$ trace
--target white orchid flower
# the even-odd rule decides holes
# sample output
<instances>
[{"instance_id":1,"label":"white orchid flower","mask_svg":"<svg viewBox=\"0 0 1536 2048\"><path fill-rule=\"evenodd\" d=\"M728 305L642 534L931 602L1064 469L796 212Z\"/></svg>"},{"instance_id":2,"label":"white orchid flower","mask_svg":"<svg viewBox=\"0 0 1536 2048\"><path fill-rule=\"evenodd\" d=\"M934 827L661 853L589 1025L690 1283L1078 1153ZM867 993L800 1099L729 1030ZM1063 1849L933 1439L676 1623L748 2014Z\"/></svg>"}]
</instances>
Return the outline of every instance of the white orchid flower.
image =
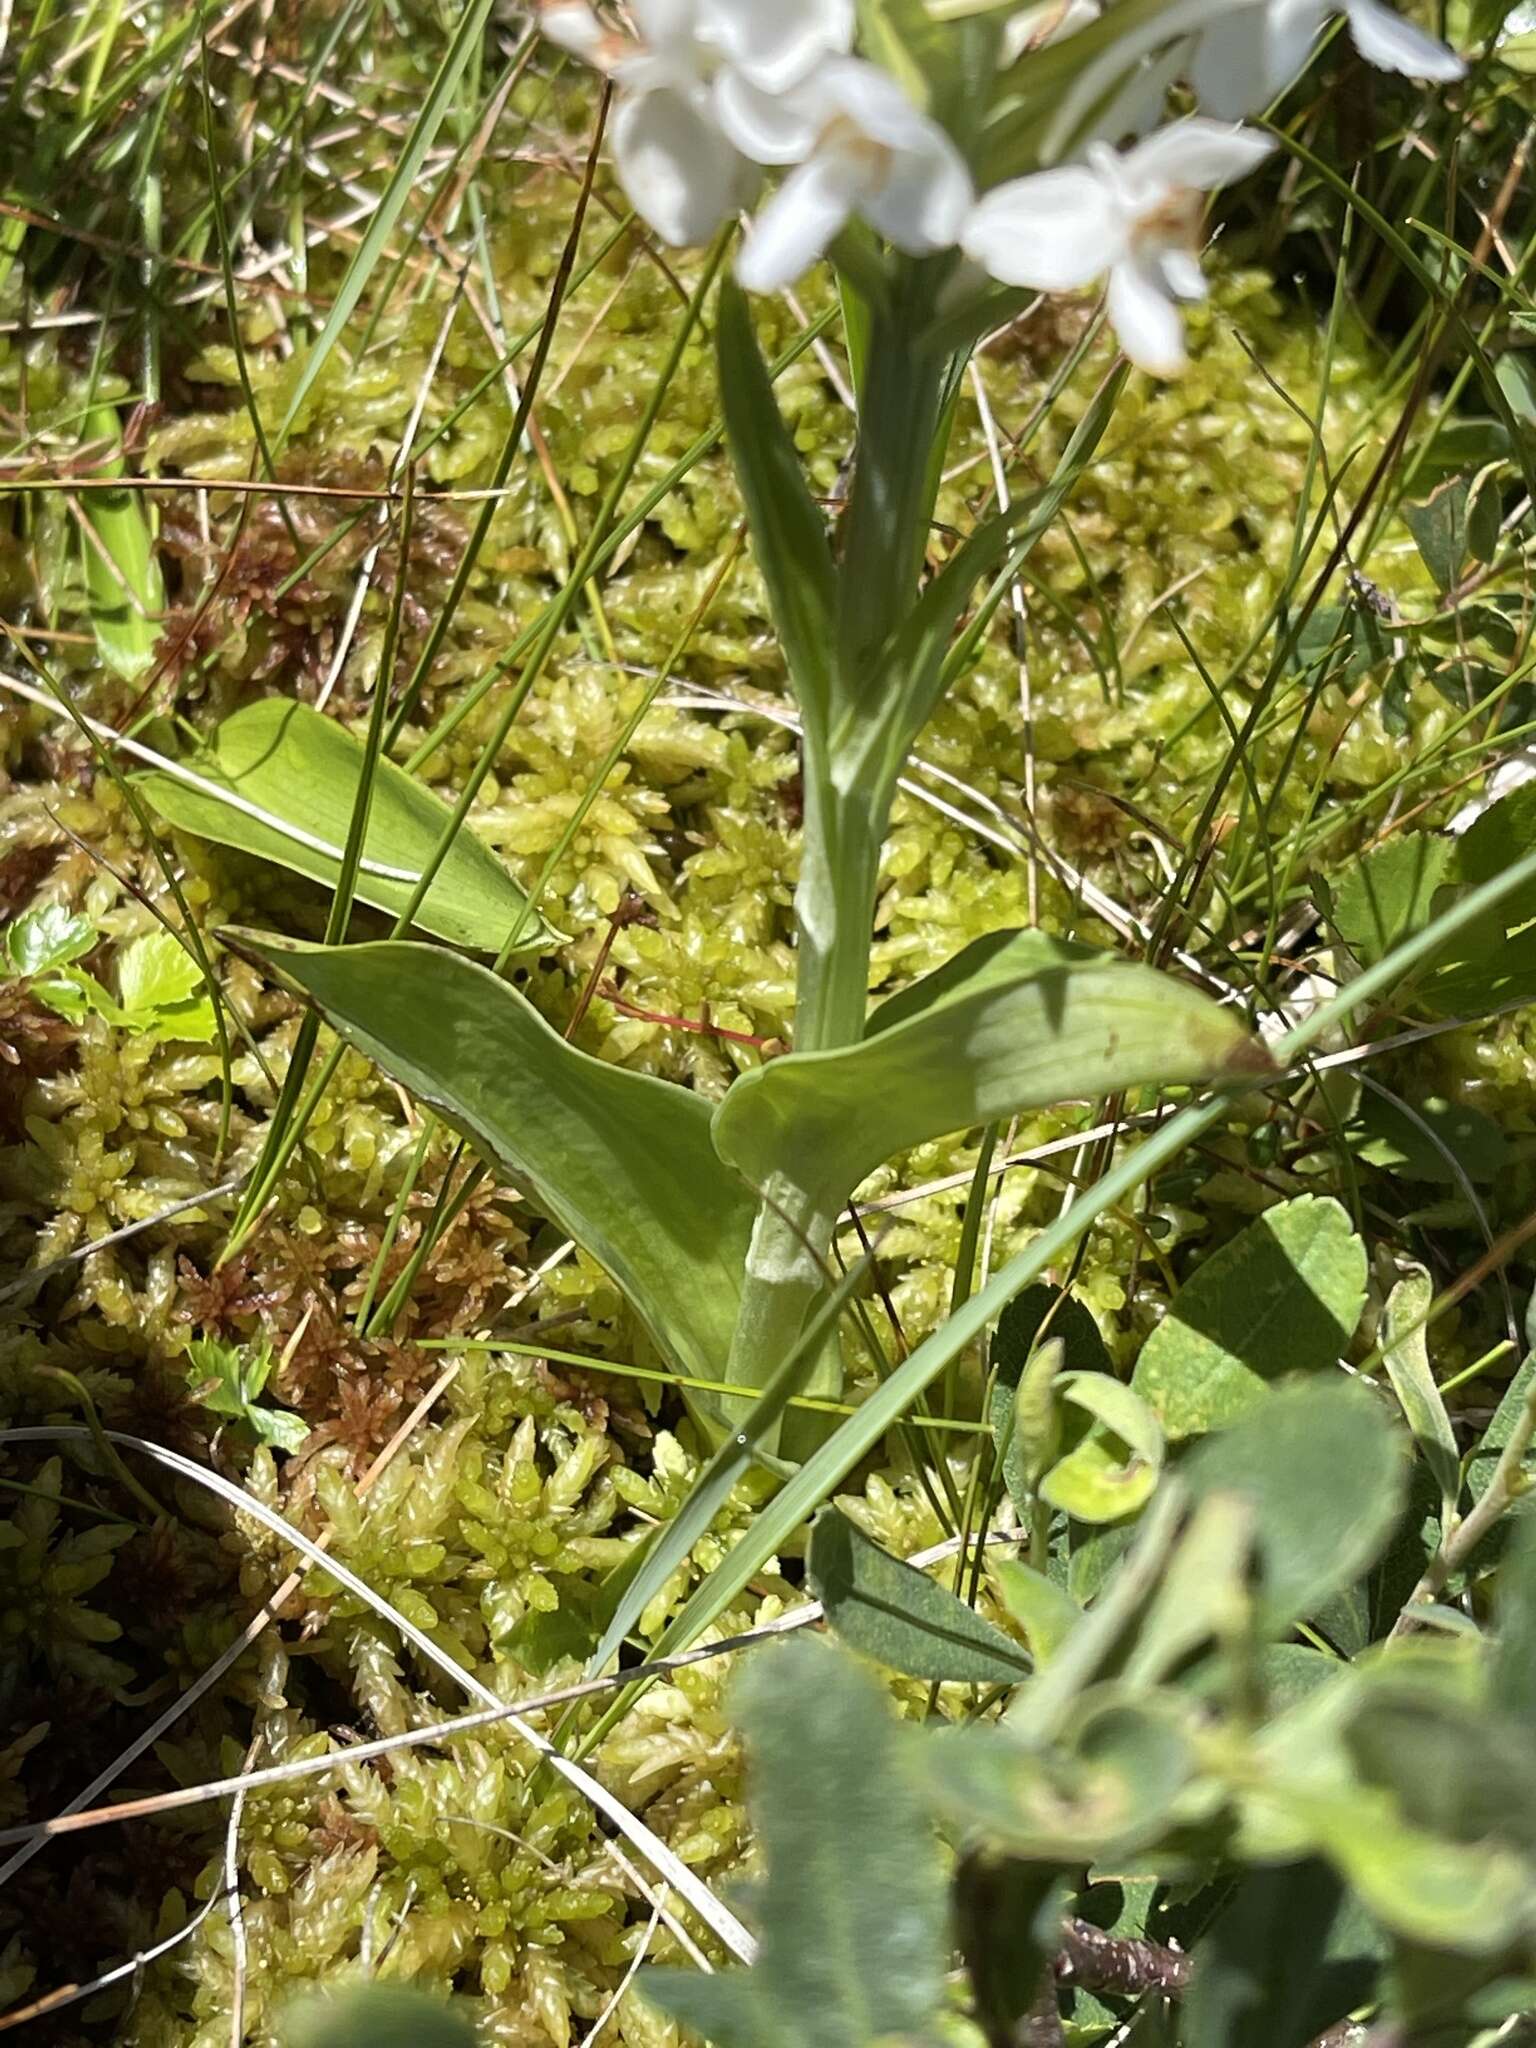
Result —
<instances>
[{"instance_id":1,"label":"white orchid flower","mask_svg":"<svg viewBox=\"0 0 1536 2048\"><path fill-rule=\"evenodd\" d=\"M1037 0L1035 4L1012 13L1002 30L1001 57L1003 64L1011 65L1028 51L1061 41L1097 20L1102 10L1098 0Z\"/></svg>"},{"instance_id":2,"label":"white orchid flower","mask_svg":"<svg viewBox=\"0 0 1536 2048\"><path fill-rule=\"evenodd\" d=\"M1259 4L1238 7L1201 30L1190 66L1190 79L1202 108L1220 119L1238 119L1269 104L1305 67L1318 34L1331 16L1342 11L1359 55L1376 66L1422 80L1448 83L1465 75L1465 64L1453 51L1378 0L1320 0L1259 0Z\"/></svg>"},{"instance_id":3,"label":"white orchid flower","mask_svg":"<svg viewBox=\"0 0 1536 2048\"><path fill-rule=\"evenodd\" d=\"M1108 274L1107 310L1122 347L1134 363L1158 376L1175 375L1186 363L1178 300L1198 300L1207 294L1198 256L1201 209L1199 196L1253 169L1274 146L1259 132L1196 118L1173 123L1122 154L1100 142L1089 145L1086 163L1039 172L998 186L981 198L960 236L965 253L1002 283L1050 291L1074 290Z\"/></svg>"},{"instance_id":4,"label":"white orchid flower","mask_svg":"<svg viewBox=\"0 0 1536 2048\"><path fill-rule=\"evenodd\" d=\"M636 210L666 242L683 247L706 242L723 220L750 200L758 178L753 165L722 130L715 111L711 85L724 66L734 67L753 90L768 96L799 84L827 57L847 50L853 36L853 0L776 0L773 8L731 0L629 0L637 33L632 37L607 28L587 0L546 0L539 21L545 35L610 76L621 89L610 132L619 180Z\"/></svg>"},{"instance_id":5,"label":"white orchid flower","mask_svg":"<svg viewBox=\"0 0 1536 2048\"><path fill-rule=\"evenodd\" d=\"M741 152L760 164L793 167L752 226L738 262L738 276L749 289L765 291L785 288L824 253L849 220L857 215L908 254L925 254L954 245L975 193L965 160L947 132L912 103L895 78L869 62L841 56L824 62L799 86L781 95L764 94L740 71L726 70L716 78L715 103L721 126Z\"/></svg>"}]
</instances>

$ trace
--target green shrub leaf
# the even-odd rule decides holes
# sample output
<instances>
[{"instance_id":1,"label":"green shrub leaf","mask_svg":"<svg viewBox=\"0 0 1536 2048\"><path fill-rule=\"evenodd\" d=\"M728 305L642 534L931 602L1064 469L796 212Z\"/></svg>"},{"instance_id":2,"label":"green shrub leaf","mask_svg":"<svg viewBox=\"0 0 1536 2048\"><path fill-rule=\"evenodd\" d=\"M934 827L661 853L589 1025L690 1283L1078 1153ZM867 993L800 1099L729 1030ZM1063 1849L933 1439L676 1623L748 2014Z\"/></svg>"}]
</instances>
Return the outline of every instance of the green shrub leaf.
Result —
<instances>
[{"instance_id":1,"label":"green shrub leaf","mask_svg":"<svg viewBox=\"0 0 1536 2048\"><path fill-rule=\"evenodd\" d=\"M1273 1207L1200 1266L1176 1296L1164 1322L1150 1335L1137 1361L1131 1384L1153 1408L1170 1438L1188 1437L1233 1421L1263 1399L1272 1381L1285 1373L1317 1370L1336 1363L1353 1333L1365 1301L1366 1253L1342 1206L1333 1198L1305 1195Z\"/></svg>"},{"instance_id":2,"label":"green shrub leaf","mask_svg":"<svg viewBox=\"0 0 1536 2048\"><path fill-rule=\"evenodd\" d=\"M336 1028L466 1136L608 1270L633 1305L665 1357L686 1374L715 1379L729 1347L752 1216L749 1195L717 1160L709 1139L709 1108L701 1098L672 1084L599 1061L567 1044L518 993L484 967L430 946L400 940L330 948L242 932L239 946L311 997Z\"/></svg>"},{"instance_id":3,"label":"green shrub leaf","mask_svg":"<svg viewBox=\"0 0 1536 2048\"><path fill-rule=\"evenodd\" d=\"M1093 1418L1085 1435L1040 1481L1040 1494L1047 1502L1080 1521L1097 1524L1114 1521L1140 1510L1151 1496L1163 1464L1165 1438L1152 1410L1134 1391L1105 1373L1058 1374L1054 1385L1060 1397Z\"/></svg>"},{"instance_id":4,"label":"green shrub leaf","mask_svg":"<svg viewBox=\"0 0 1536 2048\"><path fill-rule=\"evenodd\" d=\"M1349 1899L1333 1870L1309 1860L1246 1874L1200 1948L1186 2014L1185 2048L1302 2048L1368 1998L1378 1971L1371 1929Z\"/></svg>"},{"instance_id":5,"label":"green shrub leaf","mask_svg":"<svg viewBox=\"0 0 1536 2048\"><path fill-rule=\"evenodd\" d=\"M1381 1398L1356 1383L1340 1379L1319 1385L1297 1385L1277 1391L1257 1412L1198 1446L1180 1470L1195 1500L1234 1495L1246 1506L1259 1573L1260 1621L1265 1634L1278 1635L1353 1584L1381 1554L1403 1510L1408 1471L1402 1439Z\"/></svg>"},{"instance_id":6,"label":"green shrub leaf","mask_svg":"<svg viewBox=\"0 0 1536 2048\"><path fill-rule=\"evenodd\" d=\"M803 1640L754 1658L734 1690L734 1709L747 1740L752 1767L752 1816L767 1868L757 1899L762 1948L754 1968L706 1975L671 1969L648 1969L639 1980L649 2000L721 2048L849 2048L890 2038L931 2039L939 2017L949 1956L948 1906L937 1841L902 1753L900 1729L878 1680L826 1645Z\"/></svg>"},{"instance_id":7,"label":"green shrub leaf","mask_svg":"<svg viewBox=\"0 0 1536 2048\"><path fill-rule=\"evenodd\" d=\"M1053 1401L1039 1402L1039 1380L1050 1380L1062 1368L1084 1373L1109 1372L1110 1362L1099 1329L1087 1307L1053 1286L1043 1283L1028 1287L1001 1312L991 1343L993 1374L989 1421L1010 1496L1021 1515L1027 1516L1041 1450L1057 1420ZM1042 1344L1042 1331L1060 1343L1027 1390L1021 1393L1032 1356Z\"/></svg>"},{"instance_id":8,"label":"green shrub leaf","mask_svg":"<svg viewBox=\"0 0 1536 2048\"><path fill-rule=\"evenodd\" d=\"M268 698L236 712L219 725L207 750L189 764L202 784L197 787L159 770L140 778L139 787L158 812L177 829L262 857L332 888L338 879L365 761L365 746L337 722L304 705ZM416 925L454 944L494 954L518 929L522 951L548 944L551 934L498 857L467 826L457 833L415 916ZM356 887L357 898L381 910L402 914L451 817L450 807L396 765L381 759L374 769L367 829Z\"/></svg>"},{"instance_id":9,"label":"green shrub leaf","mask_svg":"<svg viewBox=\"0 0 1536 2048\"><path fill-rule=\"evenodd\" d=\"M1376 964L1396 945L1428 926L1434 894L1447 881L1455 849L1450 841L1426 834L1406 833L1393 838L1354 863L1330 882L1333 926L1363 967Z\"/></svg>"},{"instance_id":10,"label":"green shrub leaf","mask_svg":"<svg viewBox=\"0 0 1536 2048\"><path fill-rule=\"evenodd\" d=\"M1010 1685L1029 1673L1031 1660L1004 1634L927 1574L886 1553L835 1507L827 1507L813 1524L808 1559L810 1582L834 1631L851 1647L906 1675L927 1679Z\"/></svg>"},{"instance_id":11,"label":"green shrub leaf","mask_svg":"<svg viewBox=\"0 0 1536 2048\"><path fill-rule=\"evenodd\" d=\"M1381 1335L1384 1365L1415 1442L1441 1492L1442 1525L1448 1525L1455 1512L1460 1492L1460 1457L1452 1426L1429 1363L1425 1323L1434 1297L1433 1284L1426 1270L1418 1267L1395 1285L1386 1305Z\"/></svg>"}]
</instances>

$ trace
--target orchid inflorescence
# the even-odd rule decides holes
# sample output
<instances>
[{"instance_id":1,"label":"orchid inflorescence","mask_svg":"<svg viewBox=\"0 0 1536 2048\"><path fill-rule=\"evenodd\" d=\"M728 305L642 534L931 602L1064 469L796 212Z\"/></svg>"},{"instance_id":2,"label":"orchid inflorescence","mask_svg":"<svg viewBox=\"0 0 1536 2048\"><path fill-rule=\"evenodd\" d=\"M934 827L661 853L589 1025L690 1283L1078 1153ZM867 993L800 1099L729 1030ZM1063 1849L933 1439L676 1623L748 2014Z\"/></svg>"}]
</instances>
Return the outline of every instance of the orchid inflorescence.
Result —
<instances>
[{"instance_id":1,"label":"orchid inflorescence","mask_svg":"<svg viewBox=\"0 0 1536 2048\"><path fill-rule=\"evenodd\" d=\"M978 196L971 166L957 139L914 97L915 83L854 52L855 0L628 0L625 28L607 25L587 0L542 0L543 33L610 76L618 90L611 139L619 179L633 207L665 242L699 246L754 199L765 169L784 175L749 227L736 267L742 284L755 291L783 290L828 251L855 218L910 257L956 249L998 283L1050 292L1073 290L1108 276L1107 314L1129 359L1157 375L1175 374L1185 362L1179 303L1206 295L1199 262L1200 196L1248 172L1273 145L1240 117L1260 111L1301 71L1326 20L1342 11L1357 50L1371 63L1418 78L1451 81L1465 69L1457 55L1377 0L1244 0L1206 12L1193 30L1173 35L1154 61L1138 60L1060 161L999 182ZM1045 0L1025 9L1009 8L998 43L1001 64L1028 66L1034 54L1099 23L1099 0ZM1157 127L1169 85L1180 78L1202 111Z\"/></svg>"}]
</instances>

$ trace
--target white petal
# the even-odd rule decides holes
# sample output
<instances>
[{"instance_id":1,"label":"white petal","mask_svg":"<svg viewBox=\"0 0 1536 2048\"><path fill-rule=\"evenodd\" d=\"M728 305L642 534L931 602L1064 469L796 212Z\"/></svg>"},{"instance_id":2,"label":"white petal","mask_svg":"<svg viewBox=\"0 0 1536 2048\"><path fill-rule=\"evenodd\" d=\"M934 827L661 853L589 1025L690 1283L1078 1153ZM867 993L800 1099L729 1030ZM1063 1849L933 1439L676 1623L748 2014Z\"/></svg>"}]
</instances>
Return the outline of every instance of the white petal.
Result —
<instances>
[{"instance_id":1,"label":"white petal","mask_svg":"<svg viewBox=\"0 0 1536 2048\"><path fill-rule=\"evenodd\" d=\"M1187 365L1181 318L1177 305L1162 290L1157 280L1140 266L1130 261L1115 265L1110 277L1107 298L1107 313L1124 352L1134 364L1156 376L1169 377L1179 374Z\"/></svg>"},{"instance_id":2,"label":"white petal","mask_svg":"<svg viewBox=\"0 0 1536 2048\"><path fill-rule=\"evenodd\" d=\"M1189 76L1200 105L1208 114L1226 120L1261 111L1304 69L1327 9L1317 0L1271 0L1269 5L1241 8L1202 30Z\"/></svg>"},{"instance_id":3,"label":"white petal","mask_svg":"<svg viewBox=\"0 0 1536 2048\"><path fill-rule=\"evenodd\" d=\"M1084 285L1107 270L1124 253L1127 227L1107 185L1090 169L1067 166L1010 181L987 192L973 210L960 238L963 251L1001 283L1047 290L1065 290Z\"/></svg>"},{"instance_id":4,"label":"white petal","mask_svg":"<svg viewBox=\"0 0 1536 2048\"><path fill-rule=\"evenodd\" d=\"M604 27L591 7L582 0L552 0L539 11L539 28L546 38L598 68L606 68L620 40Z\"/></svg>"},{"instance_id":5,"label":"white petal","mask_svg":"<svg viewBox=\"0 0 1536 2048\"><path fill-rule=\"evenodd\" d=\"M663 90L621 98L610 129L619 178L633 206L663 240L678 247L707 242L725 217L743 201L748 170L739 154L696 103L678 92Z\"/></svg>"},{"instance_id":6,"label":"white petal","mask_svg":"<svg viewBox=\"0 0 1536 2048\"><path fill-rule=\"evenodd\" d=\"M714 111L719 124L739 150L758 164L787 165L803 162L813 148L831 110L813 83L786 94L769 94L751 83L743 74L727 67L718 72L713 83Z\"/></svg>"},{"instance_id":7,"label":"white petal","mask_svg":"<svg viewBox=\"0 0 1536 2048\"><path fill-rule=\"evenodd\" d=\"M903 149L893 153L888 174L875 190L866 190L858 208L867 220L900 249L917 256L954 246L974 202L974 187L964 158L945 132L933 123L927 123L930 132L923 147Z\"/></svg>"},{"instance_id":8,"label":"white petal","mask_svg":"<svg viewBox=\"0 0 1536 2048\"><path fill-rule=\"evenodd\" d=\"M781 93L806 78L823 58L848 52L854 33L854 0L699 0L700 34L753 85L768 93Z\"/></svg>"},{"instance_id":9,"label":"white petal","mask_svg":"<svg viewBox=\"0 0 1536 2048\"><path fill-rule=\"evenodd\" d=\"M1038 4L1026 7L1014 13L1003 27L1000 61L1006 66L1016 62L1026 51L1061 41L1099 18L1102 10L1097 0L1038 0Z\"/></svg>"},{"instance_id":10,"label":"white petal","mask_svg":"<svg viewBox=\"0 0 1536 2048\"><path fill-rule=\"evenodd\" d=\"M1185 301L1202 301L1208 296L1208 286L1197 255L1190 249L1174 246L1157 250L1156 262L1162 278L1172 296Z\"/></svg>"},{"instance_id":11,"label":"white petal","mask_svg":"<svg viewBox=\"0 0 1536 2048\"><path fill-rule=\"evenodd\" d=\"M1374 65L1421 80L1449 82L1465 76L1466 65L1452 50L1377 0L1348 0L1346 11L1351 36L1361 55Z\"/></svg>"},{"instance_id":12,"label":"white petal","mask_svg":"<svg viewBox=\"0 0 1536 2048\"><path fill-rule=\"evenodd\" d=\"M687 50L694 43L696 32L696 0L629 0L629 7L642 41L654 52L661 54Z\"/></svg>"},{"instance_id":13,"label":"white petal","mask_svg":"<svg viewBox=\"0 0 1536 2048\"><path fill-rule=\"evenodd\" d=\"M737 276L745 288L757 291L781 290L792 283L821 256L849 220L858 194L849 164L840 153L823 151L790 173L753 222L736 263Z\"/></svg>"},{"instance_id":14,"label":"white petal","mask_svg":"<svg viewBox=\"0 0 1536 2048\"><path fill-rule=\"evenodd\" d=\"M1269 138L1255 130L1192 117L1164 127L1136 145L1123 160L1126 178L1149 187L1176 190L1212 190L1252 170L1270 154L1275 146Z\"/></svg>"},{"instance_id":15,"label":"white petal","mask_svg":"<svg viewBox=\"0 0 1536 2048\"><path fill-rule=\"evenodd\" d=\"M813 83L814 94L824 103L829 115L840 115L867 136L889 148L927 150L937 127L912 101L895 78L874 63L854 58L835 58L820 66Z\"/></svg>"}]
</instances>

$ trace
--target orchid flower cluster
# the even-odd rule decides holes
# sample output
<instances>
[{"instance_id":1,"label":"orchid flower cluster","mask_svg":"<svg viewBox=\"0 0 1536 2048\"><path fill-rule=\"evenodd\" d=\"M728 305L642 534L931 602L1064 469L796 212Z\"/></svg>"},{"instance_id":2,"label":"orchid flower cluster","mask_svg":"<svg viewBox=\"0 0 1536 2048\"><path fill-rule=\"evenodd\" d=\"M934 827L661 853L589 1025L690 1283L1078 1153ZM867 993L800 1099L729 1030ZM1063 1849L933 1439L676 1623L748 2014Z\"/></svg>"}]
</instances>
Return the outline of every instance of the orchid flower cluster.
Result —
<instances>
[{"instance_id":1,"label":"orchid flower cluster","mask_svg":"<svg viewBox=\"0 0 1536 2048\"><path fill-rule=\"evenodd\" d=\"M977 196L971 168L956 140L888 69L854 53L856 0L627 0L628 32L607 25L587 0L541 0L543 33L611 77L618 91L611 141L620 182L636 211L664 241L680 247L707 242L726 218L752 204L765 171L784 175L751 224L736 269L748 290L786 289L857 219L910 257L954 249L1000 284L1049 292L1071 291L1108 277L1107 314L1129 359L1156 375L1174 375L1185 363L1179 303L1206 295L1199 261L1200 197L1255 168L1272 144L1240 118L1260 110L1302 70L1335 0L1241 0L1208 10L1199 27L1130 79L1068 161L1006 180ZM1421 79L1448 81L1462 75L1461 59L1378 0L1341 0L1352 41L1367 61ZM999 44L1002 63L1027 65L1032 54L1098 23L1099 0L1048 0L1009 12ZM1182 75L1202 111L1142 135L1159 118L1168 85Z\"/></svg>"}]
</instances>

